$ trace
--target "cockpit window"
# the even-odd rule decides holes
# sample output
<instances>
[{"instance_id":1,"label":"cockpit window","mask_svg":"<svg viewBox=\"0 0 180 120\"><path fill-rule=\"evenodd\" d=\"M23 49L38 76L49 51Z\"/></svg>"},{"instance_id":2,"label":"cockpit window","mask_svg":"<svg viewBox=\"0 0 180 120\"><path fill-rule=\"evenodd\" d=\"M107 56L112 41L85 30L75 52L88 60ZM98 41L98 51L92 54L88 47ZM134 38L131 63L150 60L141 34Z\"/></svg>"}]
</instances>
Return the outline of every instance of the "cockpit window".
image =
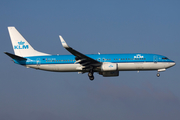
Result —
<instances>
[{"instance_id":1,"label":"cockpit window","mask_svg":"<svg viewBox=\"0 0 180 120\"><path fill-rule=\"evenodd\" d=\"M167 57L163 57L162 59L167 60L168 58Z\"/></svg>"}]
</instances>

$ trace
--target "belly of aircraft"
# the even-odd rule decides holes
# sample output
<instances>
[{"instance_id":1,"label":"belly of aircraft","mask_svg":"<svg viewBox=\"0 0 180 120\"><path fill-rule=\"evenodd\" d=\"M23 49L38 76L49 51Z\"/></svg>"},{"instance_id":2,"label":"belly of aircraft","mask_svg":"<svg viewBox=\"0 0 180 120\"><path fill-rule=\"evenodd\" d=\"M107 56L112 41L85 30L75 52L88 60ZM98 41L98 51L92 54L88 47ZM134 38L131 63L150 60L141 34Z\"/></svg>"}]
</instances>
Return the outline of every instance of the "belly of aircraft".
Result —
<instances>
[{"instance_id":1,"label":"belly of aircraft","mask_svg":"<svg viewBox=\"0 0 180 120\"><path fill-rule=\"evenodd\" d=\"M78 71L77 68L81 65L77 64L48 64L42 65L43 64L39 65L27 65L26 67L34 68L37 69L49 71L60 72L74 72Z\"/></svg>"},{"instance_id":2,"label":"belly of aircraft","mask_svg":"<svg viewBox=\"0 0 180 120\"><path fill-rule=\"evenodd\" d=\"M138 62L140 63L136 62L138 63L118 63L118 69L119 71L123 71L138 70L154 70L161 69L165 68L167 63L161 62L155 62L157 63L153 62Z\"/></svg>"},{"instance_id":3,"label":"belly of aircraft","mask_svg":"<svg viewBox=\"0 0 180 120\"><path fill-rule=\"evenodd\" d=\"M143 70L155 70L160 69L167 68L169 64L164 62L141 62L137 63L117 63L118 65L118 70L121 71L126 71ZM81 71L81 69L78 69L82 67L80 64L41 64L39 65L26 65L26 67L27 67L43 70L49 71L60 72L74 72Z\"/></svg>"}]
</instances>

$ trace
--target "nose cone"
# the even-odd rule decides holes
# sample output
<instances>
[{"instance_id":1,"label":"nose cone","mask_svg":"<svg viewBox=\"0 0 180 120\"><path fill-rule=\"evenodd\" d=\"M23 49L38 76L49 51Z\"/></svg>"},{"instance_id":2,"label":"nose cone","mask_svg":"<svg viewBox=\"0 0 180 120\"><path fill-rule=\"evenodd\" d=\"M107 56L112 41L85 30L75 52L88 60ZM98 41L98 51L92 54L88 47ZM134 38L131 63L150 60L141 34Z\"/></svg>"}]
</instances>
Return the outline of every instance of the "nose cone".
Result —
<instances>
[{"instance_id":1,"label":"nose cone","mask_svg":"<svg viewBox=\"0 0 180 120\"><path fill-rule=\"evenodd\" d=\"M171 62L170 65L171 67L175 65L176 63L175 62Z\"/></svg>"}]
</instances>

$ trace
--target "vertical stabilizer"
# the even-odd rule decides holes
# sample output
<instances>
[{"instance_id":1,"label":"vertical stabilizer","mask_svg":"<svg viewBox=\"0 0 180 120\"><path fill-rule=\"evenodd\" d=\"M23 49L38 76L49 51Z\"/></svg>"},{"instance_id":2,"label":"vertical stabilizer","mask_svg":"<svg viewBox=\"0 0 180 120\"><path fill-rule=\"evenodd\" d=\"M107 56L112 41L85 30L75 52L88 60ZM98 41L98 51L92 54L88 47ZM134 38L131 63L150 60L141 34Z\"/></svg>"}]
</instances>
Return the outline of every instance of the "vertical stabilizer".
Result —
<instances>
[{"instance_id":1,"label":"vertical stabilizer","mask_svg":"<svg viewBox=\"0 0 180 120\"><path fill-rule=\"evenodd\" d=\"M15 27L8 27L9 34L11 39L12 45L15 55L22 56L22 57L31 56L37 56L50 55L48 54L44 54L46 53L39 52L33 49L33 48L25 39L17 30Z\"/></svg>"}]
</instances>

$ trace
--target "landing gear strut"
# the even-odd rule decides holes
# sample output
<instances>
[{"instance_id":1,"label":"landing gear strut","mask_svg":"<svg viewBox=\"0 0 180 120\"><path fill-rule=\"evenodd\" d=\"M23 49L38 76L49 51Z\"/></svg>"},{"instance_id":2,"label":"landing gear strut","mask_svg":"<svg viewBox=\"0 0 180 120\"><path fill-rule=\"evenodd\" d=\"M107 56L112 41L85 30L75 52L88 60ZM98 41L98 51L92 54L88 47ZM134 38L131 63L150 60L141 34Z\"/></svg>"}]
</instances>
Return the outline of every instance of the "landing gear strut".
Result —
<instances>
[{"instance_id":1,"label":"landing gear strut","mask_svg":"<svg viewBox=\"0 0 180 120\"><path fill-rule=\"evenodd\" d=\"M92 69L91 69L88 74L89 78L91 81L94 80L93 71Z\"/></svg>"},{"instance_id":2,"label":"landing gear strut","mask_svg":"<svg viewBox=\"0 0 180 120\"><path fill-rule=\"evenodd\" d=\"M160 77L160 73L155 74L158 76L156 77Z\"/></svg>"}]
</instances>

